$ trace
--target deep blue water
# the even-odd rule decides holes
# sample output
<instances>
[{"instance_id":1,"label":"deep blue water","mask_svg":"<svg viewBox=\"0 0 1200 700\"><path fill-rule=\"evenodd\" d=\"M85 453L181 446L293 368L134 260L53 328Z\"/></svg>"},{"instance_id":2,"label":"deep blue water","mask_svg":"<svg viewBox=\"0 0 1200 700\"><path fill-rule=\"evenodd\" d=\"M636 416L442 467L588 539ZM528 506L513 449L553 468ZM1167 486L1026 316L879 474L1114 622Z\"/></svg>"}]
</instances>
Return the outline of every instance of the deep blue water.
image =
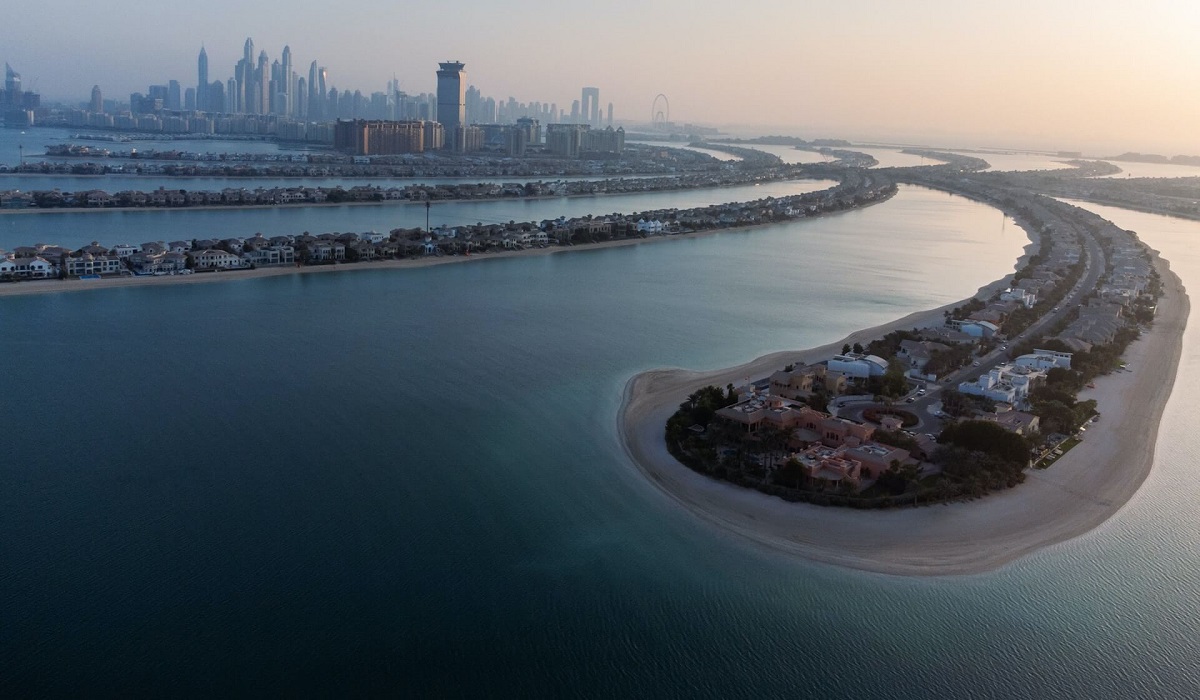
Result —
<instances>
[{"instance_id":1,"label":"deep blue water","mask_svg":"<svg viewBox=\"0 0 1200 700\"><path fill-rule=\"evenodd\" d=\"M0 299L0 354L6 370L0 424L5 447L0 486L0 692L74 695L540 695L706 697L1190 697L1197 684L1195 548L1163 536L1159 516L1136 518L1133 538L1115 525L984 576L937 579L898 578L840 570L762 551L693 518L645 483L623 455L614 426L622 386L633 373L658 365L708 368L738 363L765 352L825 343L855 329L957 299L1009 271L1026 240L993 209L925 190L907 187L891 202L847 215L744 232L620 248L401 271L366 271Z\"/></svg>"}]
</instances>

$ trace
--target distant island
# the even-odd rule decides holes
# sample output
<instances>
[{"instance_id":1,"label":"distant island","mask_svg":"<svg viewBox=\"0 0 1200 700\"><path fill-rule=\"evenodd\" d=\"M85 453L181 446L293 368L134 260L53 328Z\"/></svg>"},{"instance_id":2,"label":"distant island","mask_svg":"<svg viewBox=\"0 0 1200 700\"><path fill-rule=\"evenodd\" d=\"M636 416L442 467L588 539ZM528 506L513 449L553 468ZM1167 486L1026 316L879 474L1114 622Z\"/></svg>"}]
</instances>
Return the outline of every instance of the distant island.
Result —
<instances>
[{"instance_id":1,"label":"distant island","mask_svg":"<svg viewBox=\"0 0 1200 700\"><path fill-rule=\"evenodd\" d=\"M1103 158L1103 160L1112 160L1134 162L1168 164L1192 166L1200 166L1200 156L1186 155L1165 156L1157 154L1146 154L1134 152L1127 152L1119 155Z\"/></svg>"}]
</instances>

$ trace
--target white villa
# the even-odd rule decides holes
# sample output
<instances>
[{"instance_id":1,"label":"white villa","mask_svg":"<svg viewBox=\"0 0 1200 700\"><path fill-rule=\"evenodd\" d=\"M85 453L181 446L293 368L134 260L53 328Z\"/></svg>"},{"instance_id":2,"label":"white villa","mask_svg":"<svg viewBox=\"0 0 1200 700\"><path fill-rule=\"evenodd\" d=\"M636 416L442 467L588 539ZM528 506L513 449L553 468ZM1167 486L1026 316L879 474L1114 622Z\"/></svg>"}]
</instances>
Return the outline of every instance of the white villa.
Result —
<instances>
[{"instance_id":1,"label":"white villa","mask_svg":"<svg viewBox=\"0 0 1200 700\"><path fill-rule=\"evenodd\" d=\"M865 379L872 376L882 376L886 373L888 366L887 361L877 356L854 353L834 355L827 363L828 369L839 372L851 377Z\"/></svg>"},{"instance_id":2,"label":"white villa","mask_svg":"<svg viewBox=\"0 0 1200 700\"><path fill-rule=\"evenodd\" d=\"M962 393L986 397L992 400L1016 405L1028 398L1030 390L1039 382L1045 379L1045 371L1035 368L1007 364L995 368L980 376L975 382L960 382L958 389Z\"/></svg>"},{"instance_id":3,"label":"white villa","mask_svg":"<svg viewBox=\"0 0 1200 700\"><path fill-rule=\"evenodd\" d=\"M1059 352L1040 349L1035 349L1033 353L1020 356L1014 361L1017 366L1026 367L1043 370L1048 370L1054 368L1070 369L1073 353Z\"/></svg>"}]
</instances>

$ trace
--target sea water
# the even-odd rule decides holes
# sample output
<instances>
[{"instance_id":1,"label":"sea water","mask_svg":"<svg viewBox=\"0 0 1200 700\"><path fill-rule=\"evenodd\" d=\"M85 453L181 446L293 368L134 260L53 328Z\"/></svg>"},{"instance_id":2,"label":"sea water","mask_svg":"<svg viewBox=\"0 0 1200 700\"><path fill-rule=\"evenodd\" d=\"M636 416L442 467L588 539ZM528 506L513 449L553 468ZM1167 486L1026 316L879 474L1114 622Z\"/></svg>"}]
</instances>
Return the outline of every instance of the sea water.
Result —
<instances>
[{"instance_id":1,"label":"sea water","mask_svg":"<svg viewBox=\"0 0 1200 700\"><path fill-rule=\"evenodd\" d=\"M828 343L851 331L958 299L1010 271L1027 238L993 208L906 186L889 202L841 216L648 245L425 268L290 276L221 283L0 298L0 356L6 369L0 412L0 689L8 694L271 694L532 695L711 697L1192 697L1200 679L1195 621L1200 609L1193 445L1181 396L1196 393L1194 341L1185 346L1184 373L1162 427L1182 445L1160 446L1158 466L1132 505L1091 535L1044 550L993 573L969 577L905 578L849 571L764 551L693 517L644 481L619 446L615 419L624 382L639 371L664 365L706 369L741 363L765 352Z\"/></svg>"}]
</instances>

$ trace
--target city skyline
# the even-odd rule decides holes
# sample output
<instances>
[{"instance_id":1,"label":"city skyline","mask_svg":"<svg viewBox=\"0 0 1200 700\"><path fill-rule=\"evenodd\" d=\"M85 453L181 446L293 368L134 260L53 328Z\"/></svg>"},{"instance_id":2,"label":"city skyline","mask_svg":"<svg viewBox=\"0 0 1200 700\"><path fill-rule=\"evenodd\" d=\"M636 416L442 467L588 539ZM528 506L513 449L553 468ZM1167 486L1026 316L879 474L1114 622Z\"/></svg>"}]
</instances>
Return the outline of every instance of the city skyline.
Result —
<instances>
[{"instance_id":1,"label":"city skyline","mask_svg":"<svg viewBox=\"0 0 1200 700\"><path fill-rule=\"evenodd\" d=\"M1200 97L1190 67L1200 62L1200 52L1189 34L1200 10L1163 0L1132 7L1110 0L1089 3L1086 15L1069 6L1017 3L1004 11L933 0L905 6L871 5L796 7L766 0L748 2L735 23L713 4L615 7L605 14L562 7L553 13L527 2L500 10L466 1L439 8L405 8L372 4L362 18L333 23L311 22L323 5L301 1L286 16L217 0L198 17L171 7L150 9L117 0L111 15L144 17L145 22L108 25L91 16L85 30L76 19L87 5L70 0L0 29L1 57L23 71L27 87L52 100L85 101L92 85L98 84L107 95L125 95L170 77L195 84L196 54L202 42L208 51L210 80L227 80L226 57L236 56L247 34L276 57L285 44L309 61L316 56L341 89L381 90L393 75L408 94L435 91L430 67L452 55L471 66L472 79L493 95L554 101L568 113L582 86L599 86L621 121L647 121L653 96L669 94L678 122L752 125L753 131L973 146L1017 146L1093 151L1130 150L1199 153L1200 142L1190 127L1200 118ZM625 43L587 47L590 36L627 36L629 17L650 29ZM438 31L448 11L462 11L464 19L451 33ZM63 44L88 60L62 60ZM112 51L114 45L138 47L136 51ZM229 16L239 16L238 28L228 27Z\"/></svg>"}]
</instances>

